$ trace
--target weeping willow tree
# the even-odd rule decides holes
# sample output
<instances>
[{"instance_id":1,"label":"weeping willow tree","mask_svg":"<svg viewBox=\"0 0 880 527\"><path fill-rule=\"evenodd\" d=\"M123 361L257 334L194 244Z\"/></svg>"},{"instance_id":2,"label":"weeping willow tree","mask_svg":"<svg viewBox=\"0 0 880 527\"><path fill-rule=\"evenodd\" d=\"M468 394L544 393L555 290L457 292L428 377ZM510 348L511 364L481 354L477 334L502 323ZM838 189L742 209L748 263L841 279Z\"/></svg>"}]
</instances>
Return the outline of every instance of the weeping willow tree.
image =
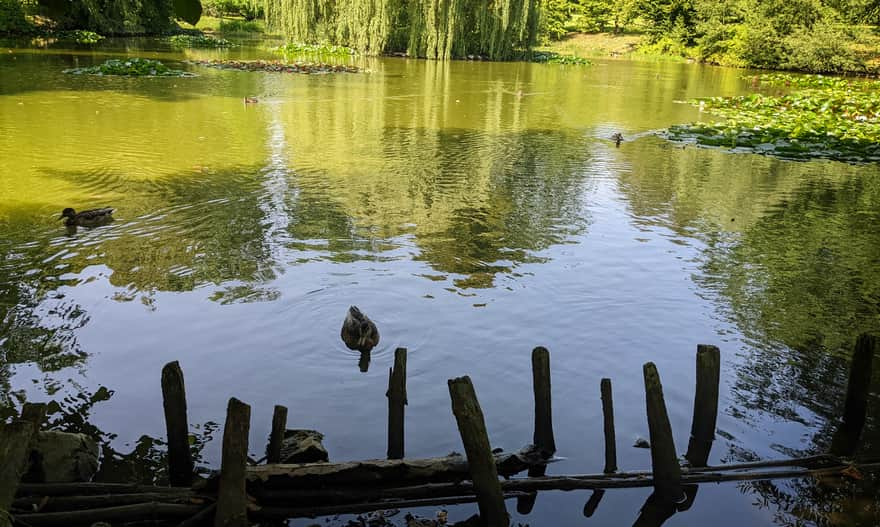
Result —
<instances>
[{"instance_id":1,"label":"weeping willow tree","mask_svg":"<svg viewBox=\"0 0 880 527\"><path fill-rule=\"evenodd\" d=\"M536 41L540 0L351 0L346 2L331 0L265 0L266 17L270 26L285 33L291 39L304 42L326 41L355 48L367 53L400 52L404 51L413 56L437 59L460 58L470 55L478 55L494 60L510 59L520 52L529 50Z\"/></svg>"}]
</instances>

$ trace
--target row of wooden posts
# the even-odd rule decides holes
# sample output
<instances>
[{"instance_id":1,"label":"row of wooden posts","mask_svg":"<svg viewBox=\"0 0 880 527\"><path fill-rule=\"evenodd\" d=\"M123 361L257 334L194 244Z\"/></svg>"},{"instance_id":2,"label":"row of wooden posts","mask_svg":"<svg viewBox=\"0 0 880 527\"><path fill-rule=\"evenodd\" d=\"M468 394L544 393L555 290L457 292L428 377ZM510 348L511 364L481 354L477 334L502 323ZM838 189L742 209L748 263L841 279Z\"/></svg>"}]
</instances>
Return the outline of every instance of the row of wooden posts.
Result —
<instances>
[{"instance_id":1,"label":"row of wooden posts","mask_svg":"<svg viewBox=\"0 0 880 527\"><path fill-rule=\"evenodd\" d=\"M482 412L471 379L465 376L448 380L453 413L457 422L481 516L489 526L506 526L509 518ZM250 406L232 397L228 404L223 441L215 526L248 525L247 514L246 476ZM643 367L655 502L675 505L685 500L681 468L664 399L661 382L656 366L649 361ZM691 467L706 467L715 434L719 393L720 369L720 350L715 346L699 344L696 356L696 385L691 433L685 458ZM177 361L163 367L162 386L167 429L170 476L172 486L188 486L192 483L193 463L190 455L183 374ZM871 374L871 359L877 344L875 337L863 335L858 338L852 362L842 423L835 437L835 455L851 455L864 425ZM539 347L532 351L533 388L535 405L533 443L548 460L556 451L552 422L550 356L547 348ZM407 402L406 379L406 348L397 348L394 357L394 366L389 370L388 401L388 459L402 459L404 455L404 418ZM604 378L600 384L604 426L605 450L604 473L617 472L616 446L611 379ZM287 417L287 407L275 406L266 462L278 464ZM530 470L530 476L544 476L542 467Z\"/></svg>"},{"instance_id":2,"label":"row of wooden posts","mask_svg":"<svg viewBox=\"0 0 880 527\"><path fill-rule=\"evenodd\" d=\"M552 420L550 354L545 347L534 348L531 356L535 405L533 447L515 454L493 453L474 386L468 376L448 380L452 407L466 455L426 459L404 459L407 351L401 347L395 353L388 384L388 461L379 460L342 463L279 465L287 421L287 408L275 406L265 465L255 466L248 456L250 406L232 397L228 403L219 476L208 481L208 487L196 485L190 446L183 372L175 360L162 369L162 391L167 432L170 487L93 483L63 485L18 483L28 456L28 445L45 417L45 404L26 404L20 420L0 428L0 525L52 526L137 518L184 518L179 527L190 527L212 522L217 527L248 526L248 511L254 508L247 491L253 492L261 508L251 513L254 518L280 518L470 502L476 497L482 522L491 527L506 527L510 522L504 499L517 497L517 511L528 514L539 490L594 489L583 511L588 517L597 509L605 489L653 486L654 491L634 524L639 527L658 526L676 511L686 510L696 497L697 483L770 479L841 474L850 469L851 461L839 458L853 456L866 418L872 361L879 341L869 334L858 337L851 364L842 420L835 434L830 455L710 467L706 466L714 438L719 397L720 352L715 346L699 345L696 356L696 385L691 432L685 456L688 466L682 469L674 442L657 367L649 361L643 367L652 472L618 472L611 380L600 380L605 447L604 474L545 476L546 467L556 450ZM880 468L880 460L862 460L860 467L872 470ZM500 481L499 474L506 477L527 469L529 477ZM3 511L17 511L10 517Z\"/></svg>"}]
</instances>

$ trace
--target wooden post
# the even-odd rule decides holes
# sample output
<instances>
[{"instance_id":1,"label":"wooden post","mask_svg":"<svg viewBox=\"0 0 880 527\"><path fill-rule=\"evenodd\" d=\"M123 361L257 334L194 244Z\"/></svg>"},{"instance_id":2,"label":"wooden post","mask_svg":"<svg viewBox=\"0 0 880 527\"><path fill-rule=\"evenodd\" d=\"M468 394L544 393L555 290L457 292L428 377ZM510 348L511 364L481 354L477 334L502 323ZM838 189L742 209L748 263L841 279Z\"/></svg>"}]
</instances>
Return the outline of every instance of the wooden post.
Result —
<instances>
[{"instance_id":1,"label":"wooden post","mask_svg":"<svg viewBox=\"0 0 880 527\"><path fill-rule=\"evenodd\" d=\"M33 430L35 434L39 432L45 420L47 411L47 405L44 403L24 403L21 412L21 420L30 422L33 426Z\"/></svg>"},{"instance_id":2,"label":"wooden post","mask_svg":"<svg viewBox=\"0 0 880 527\"><path fill-rule=\"evenodd\" d=\"M709 456L714 439L717 419L720 375L720 351L717 347L710 345L698 345L696 360L696 384L692 425L688 448L685 457L693 467L705 467Z\"/></svg>"},{"instance_id":3,"label":"wooden post","mask_svg":"<svg viewBox=\"0 0 880 527\"><path fill-rule=\"evenodd\" d=\"M386 395L388 399L388 436L387 459L402 459L404 455L404 425L405 407L408 403L406 389L406 366L407 352L406 348L397 348L395 351L393 368L389 369L389 383Z\"/></svg>"},{"instance_id":4,"label":"wooden post","mask_svg":"<svg viewBox=\"0 0 880 527\"><path fill-rule=\"evenodd\" d=\"M549 351L543 347L535 347L532 354L533 385L535 404L535 414L533 443L548 457L552 456L556 451L552 422L551 393L550 365L549 360Z\"/></svg>"},{"instance_id":5,"label":"wooden post","mask_svg":"<svg viewBox=\"0 0 880 527\"><path fill-rule=\"evenodd\" d=\"M452 403L452 410L456 420L465 450L482 520L489 527L508 527L510 518L507 513L494 459L492 453L483 415L470 378L466 376L447 381Z\"/></svg>"},{"instance_id":6,"label":"wooden post","mask_svg":"<svg viewBox=\"0 0 880 527\"><path fill-rule=\"evenodd\" d=\"M840 456L850 456L854 454L857 448L859 439L866 420L867 403L872 373L872 366L873 356L878 348L878 340L876 336L868 334L861 334L857 339L851 362L842 422L833 437L831 450L833 454Z\"/></svg>"},{"instance_id":7,"label":"wooden post","mask_svg":"<svg viewBox=\"0 0 880 527\"><path fill-rule=\"evenodd\" d=\"M598 507L605 493L605 490L599 489L593 491L589 499L585 505L583 511L583 515L588 518L594 514Z\"/></svg>"},{"instance_id":8,"label":"wooden post","mask_svg":"<svg viewBox=\"0 0 880 527\"><path fill-rule=\"evenodd\" d=\"M604 473L612 473L617 471L616 448L616 444L611 380L607 378L603 378L600 383L600 388L604 422L605 458L605 462Z\"/></svg>"},{"instance_id":9,"label":"wooden post","mask_svg":"<svg viewBox=\"0 0 880 527\"><path fill-rule=\"evenodd\" d=\"M10 509L21 478L27 469L31 441L36 432L32 421L17 420L8 424L0 423L0 527L7 527L12 525L11 518L7 513Z\"/></svg>"},{"instance_id":10,"label":"wooden post","mask_svg":"<svg viewBox=\"0 0 880 527\"><path fill-rule=\"evenodd\" d=\"M281 463L281 448L285 433L288 410L285 406L275 405L273 414L272 425L269 442L267 447L266 458L268 464Z\"/></svg>"},{"instance_id":11,"label":"wooden post","mask_svg":"<svg viewBox=\"0 0 880 527\"><path fill-rule=\"evenodd\" d=\"M165 365L162 370L161 381L163 397L163 403L166 425L168 448L169 478L171 486L191 486L194 467L190 451L184 379L182 371L178 362L174 361Z\"/></svg>"},{"instance_id":12,"label":"wooden post","mask_svg":"<svg viewBox=\"0 0 880 527\"><path fill-rule=\"evenodd\" d=\"M216 513L214 523L214 527L245 527L249 525L247 514L246 473L250 416L250 406L234 398L230 398L228 403L227 414L223 436L220 478Z\"/></svg>"},{"instance_id":13,"label":"wooden post","mask_svg":"<svg viewBox=\"0 0 880 527\"><path fill-rule=\"evenodd\" d=\"M646 394L646 407L651 446L652 469L654 478L655 495L658 500L673 503L681 501L683 494L681 487L681 472L663 394L661 382L655 365L650 362L643 365L643 371Z\"/></svg>"}]
</instances>

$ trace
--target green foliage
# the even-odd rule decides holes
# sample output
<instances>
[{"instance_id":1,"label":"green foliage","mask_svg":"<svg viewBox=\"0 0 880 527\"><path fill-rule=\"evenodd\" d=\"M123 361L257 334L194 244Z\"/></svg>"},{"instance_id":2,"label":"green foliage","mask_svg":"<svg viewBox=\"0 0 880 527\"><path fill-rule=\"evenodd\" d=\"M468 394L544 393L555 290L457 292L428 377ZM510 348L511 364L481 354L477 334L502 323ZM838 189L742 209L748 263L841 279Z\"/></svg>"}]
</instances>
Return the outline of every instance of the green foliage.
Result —
<instances>
[{"instance_id":1,"label":"green foliage","mask_svg":"<svg viewBox=\"0 0 880 527\"><path fill-rule=\"evenodd\" d=\"M537 39L539 0L497 0L488 4L483 0L352 0L348 2L336 2L329 0L269 0L266 5L266 16L270 25L284 32L292 41L317 42L325 41L354 48L364 53L405 52L412 56L442 59L478 56L496 60L512 58L518 51L531 48Z\"/></svg>"},{"instance_id":2,"label":"green foliage","mask_svg":"<svg viewBox=\"0 0 880 527\"><path fill-rule=\"evenodd\" d=\"M254 72L255 71L277 73L295 73L306 74L329 73L356 73L362 71L355 66L346 65L308 62L300 62L290 63L278 61L254 60L247 61L237 60L195 60L189 62L193 64L220 69L246 71Z\"/></svg>"},{"instance_id":3,"label":"green foliage","mask_svg":"<svg viewBox=\"0 0 880 527\"><path fill-rule=\"evenodd\" d=\"M532 53L531 62L554 64L573 65L582 65L587 66L592 65L592 62L588 59L572 55L565 55L549 51L541 51Z\"/></svg>"},{"instance_id":4,"label":"green foliage","mask_svg":"<svg viewBox=\"0 0 880 527\"><path fill-rule=\"evenodd\" d=\"M540 20L539 33L540 37L543 42L550 40L561 40L568 32L566 25L573 13L575 4L569 0L545 0L542 8Z\"/></svg>"},{"instance_id":5,"label":"green foliage","mask_svg":"<svg viewBox=\"0 0 880 527\"><path fill-rule=\"evenodd\" d=\"M173 9L171 0L142 0L138 1L122 0L37 0L37 2L55 23L58 29L80 29L93 31L103 34L131 34L136 33L159 34L167 31L172 27Z\"/></svg>"},{"instance_id":6,"label":"green foliage","mask_svg":"<svg viewBox=\"0 0 880 527\"><path fill-rule=\"evenodd\" d=\"M26 18L20 0L0 0L0 34L26 34L32 32L34 28Z\"/></svg>"},{"instance_id":7,"label":"green foliage","mask_svg":"<svg viewBox=\"0 0 880 527\"><path fill-rule=\"evenodd\" d=\"M760 78L772 85L785 84L799 89L789 94L777 96L755 94L746 96L703 98L691 102L703 110L726 119L720 122L692 124L672 127L667 134L668 138L711 146L725 146L793 158L829 158L848 161L880 162L880 82L874 81L850 82L842 80L829 81L826 77L815 76L801 77L766 76Z\"/></svg>"},{"instance_id":8,"label":"green foliage","mask_svg":"<svg viewBox=\"0 0 880 527\"><path fill-rule=\"evenodd\" d=\"M225 39L204 35L198 35L183 34L171 36L167 40L172 46L180 48L215 48L234 47L233 43Z\"/></svg>"},{"instance_id":9,"label":"green foliage","mask_svg":"<svg viewBox=\"0 0 880 527\"><path fill-rule=\"evenodd\" d=\"M104 36L92 31L84 30L68 30L49 33L47 36L53 37L63 41L72 41L81 44L94 44L99 42L105 38Z\"/></svg>"},{"instance_id":10,"label":"green foliage","mask_svg":"<svg viewBox=\"0 0 880 527\"><path fill-rule=\"evenodd\" d=\"M234 16L241 16L248 21L263 17L264 13L262 2L258 4L252 0L204 0L202 4L206 14L213 17Z\"/></svg>"},{"instance_id":11,"label":"green foliage","mask_svg":"<svg viewBox=\"0 0 880 527\"><path fill-rule=\"evenodd\" d=\"M227 34L242 34L263 33L264 30L262 25L256 21L250 21L238 19L234 19L230 20L221 20L219 26L219 32Z\"/></svg>"},{"instance_id":12,"label":"green foliage","mask_svg":"<svg viewBox=\"0 0 880 527\"><path fill-rule=\"evenodd\" d=\"M297 42L291 42L277 47L272 50L278 53L289 54L310 54L332 56L352 56L357 54L357 51L352 48L342 46L338 46L325 43L319 44L308 44Z\"/></svg>"},{"instance_id":13,"label":"green foliage","mask_svg":"<svg viewBox=\"0 0 880 527\"><path fill-rule=\"evenodd\" d=\"M159 61L149 59L133 58L124 60L111 59L98 66L76 68L64 70L64 73L73 74L88 74L92 75L139 76L182 77L194 75L185 71L170 69Z\"/></svg>"},{"instance_id":14,"label":"green foliage","mask_svg":"<svg viewBox=\"0 0 880 527\"><path fill-rule=\"evenodd\" d=\"M199 0L172 0L173 3L174 15L178 18L192 25L197 24L202 14L202 6Z\"/></svg>"}]
</instances>

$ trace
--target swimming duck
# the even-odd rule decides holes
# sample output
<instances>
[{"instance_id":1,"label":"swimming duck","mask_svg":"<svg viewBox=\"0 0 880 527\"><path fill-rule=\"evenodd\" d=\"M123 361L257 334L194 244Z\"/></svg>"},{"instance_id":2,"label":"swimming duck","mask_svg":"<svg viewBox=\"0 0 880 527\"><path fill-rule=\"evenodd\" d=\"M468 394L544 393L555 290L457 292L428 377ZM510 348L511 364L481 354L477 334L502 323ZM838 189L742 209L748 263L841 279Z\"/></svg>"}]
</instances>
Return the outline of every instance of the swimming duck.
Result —
<instances>
[{"instance_id":1,"label":"swimming duck","mask_svg":"<svg viewBox=\"0 0 880 527\"><path fill-rule=\"evenodd\" d=\"M112 215L115 209L111 208L102 208L86 210L78 213L72 208L68 207L63 210L59 219L66 219L65 225L69 227L81 226L88 227L101 225L109 222L113 220Z\"/></svg>"},{"instance_id":2,"label":"swimming duck","mask_svg":"<svg viewBox=\"0 0 880 527\"><path fill-rule=\"evenodd\" d=\"M244 96L244 103L247 104L254 104L259 102L258 98L256 97L250 97L246 96L245 98Z\"/></svg>"},{"instance_id":3,"label":"swimming duck","mask_svg":"<svg viewBox=\"0 0 880 527\"><path fill-rule=\"evenodd\" d=\"M618 149L620 145L623 140L623 138L622 134L618 132L612 135L611 138L615 143L616 147L618 147Z\"/></svg>"},{"instance_id":4,"label":"swimming duck","mask_svg":"<svg viewBox=\"0 0 880 527\"><path fill-rule=\"evenodd\" d=\"M368 352L379 343L380 337L378 330L375 324L355 306L350 306L341 330L341 338L349 349L356 350L363 352Z\"/></svg>"}]
</instances>

